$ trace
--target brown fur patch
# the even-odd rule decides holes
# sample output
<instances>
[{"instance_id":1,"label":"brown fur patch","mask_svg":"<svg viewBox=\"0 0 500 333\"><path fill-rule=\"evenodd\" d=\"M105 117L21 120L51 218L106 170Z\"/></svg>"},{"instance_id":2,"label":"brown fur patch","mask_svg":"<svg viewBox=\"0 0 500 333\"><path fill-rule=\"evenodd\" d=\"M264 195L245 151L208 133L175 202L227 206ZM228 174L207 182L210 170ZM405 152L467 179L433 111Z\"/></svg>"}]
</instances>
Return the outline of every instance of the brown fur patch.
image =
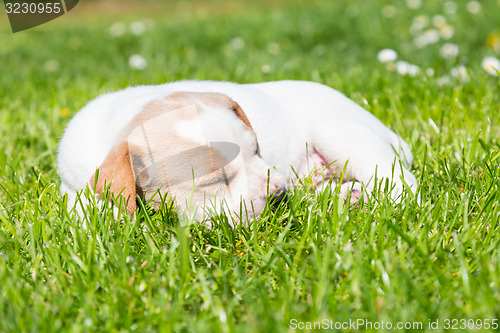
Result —
<instances>
[{"instance_id":1,"label":"brown fur patch","mask_svg":"<svg viewBox=\"0 0 500 333\"><path fill-rule=\"evenodd\" d=\"M219 93L209 93L187 92L176 92L164 97L164 101L169 101L184 102L185 105L187 100L189 103L196 104L199 102L211 106L225 106L229 108L246 126L253 130L249 120L239 104L226 95Z\"/></svg>"},{"instance_id":2,"label":"brown fur patch","mask_svg":"<svg viewBox=\"0 0 500 333\"><path fill-rule=\"evenodd\" d=\"M253 130L253 129L246 115L242 109L239 104L231 99L229 99L230 103L230 106L232 110L237 116L238 118L244 122L244 124Z\"/></svg>"},{"instance_id":3,"label":"brown fur patch","mask_svg":"<svg viewBox=\"0 0 500 333\"><path fill-rule=\"evenodd\" d=\"M97 182L95 179L95 173L91 178L89 184L94 190L99 195L103 193L107 186L115 199L119 202L119 194L124 197L126 207L120 207L121 209L126 210L132 215L136 208L136 189L134 172L132 167L130 153L128 143L124 142L116 147L109 153L104 161L98 169L99 170Z\"/></svg>"}]
</instances>

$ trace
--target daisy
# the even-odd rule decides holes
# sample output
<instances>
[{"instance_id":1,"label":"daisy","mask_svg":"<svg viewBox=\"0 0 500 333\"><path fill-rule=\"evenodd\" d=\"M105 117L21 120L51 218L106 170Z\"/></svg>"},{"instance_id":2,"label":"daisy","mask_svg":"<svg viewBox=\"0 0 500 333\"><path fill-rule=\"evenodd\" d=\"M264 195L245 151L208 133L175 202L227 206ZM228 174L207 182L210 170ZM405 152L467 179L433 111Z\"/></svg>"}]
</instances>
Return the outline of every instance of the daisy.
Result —
<instances>
[{"instance_id":1,"label":"daisy","mask_svg":"<svg viewBox=\"0 0 500 333\"><path fill-rule=\"evenodd\" d=\"M455 59L458 55L459 51L459 47L455 44L451 43L447 43L443 45L440 51L440 55L445 59Z\"/></svg>"},{"instance_id":2,"label":"daisy","mask_svg":"<svg viewBox=\"0 0 500 333\"><path fill-rule=\"evenodd\" d=\"M265 64L261 66L261 69L262 73L267 74L271 72L271 66L267 64Z\"/></svg>"},{"instance_id":3,"label":"daisy","mask_svg":"<svg viewBox=\"0 0 500 333\"><path fill-rule=\"evenodd\" d=\"M129 59L129 63L130 67L134 69L141 70L145 69L147 66L147 62L145 58L140 55L136 54L132 54Z\"/></svg>"},{"instance_id":4,"label":"daisy","mask_svg":"<svg viewBox=\"0 0 500 333\"><path fill-rule=\"evenodd\" d=\"M470 13L474 14L478 14L482 9L482 4L477 1L469 1L466 6L467 9Z\"/></svg>"},{"instance_id":5,"label":"daisy","mask_svg":"<svg viewBox=\"0 0 500 333\"><path fill-rule=\"evenodd\" d=\"M126 25L122 22L117 22L113 24L112 24L109 29L109 34L114 38L122 36L125 33L126 29Z\"/></svg>"},{"instance_id":6,"label":"daisy","mask_svg":"<svg viewBox=\"0 0 500 333\"><path fill-rule=\"evenodd\" d=\"M481 64L482 68L489 74L493 76L497 76L499 75L500 67L500 61L498 58L491 56L487 56L489 57L484 58Z\"/></svg>"},{"instance_id":7,"label":"daisy","mask_svg":"<svg viewBox=\"0 0 500 333\"><path fill-rule=\"evenodd\" d=\"M420 73L420 68L417 66L409 63L405 61L398 61L396 64L396 71L401 75L408 75L412 77L413 77Z\"/></svg>"},{"instance_id":8,"label":"daisy","mask_svg":"<svg viewBox=\"0 0 500 333\"><path fill-rule=\"evenodd\" d=\"M135 21L131 23L129 27L131 32L135 35L139 35L143 34L146 30L146 24L143 22L139 21Z\"/></svg>"},{"instance_id":9,"label":"daisy","mask_svg":"<svg viewBox=\"0 0 500 333\"><path fill-rule=\"evenodd\" d=\"M451 26L452 25L446 24L439 28L439 32L441 36L444 40L448 40L452 38L450 37L453 37L455 29Z\"/></svg>"},{"instance_id":10,"label":"daisy","mask_svg":"<svg viewBox=\"0 0 500 333\"><path fill-rule=\"evenodd\" d=\"M457 2L452 1L448 1L444 3L444 9L445 13L449 14L453 14L456 13L458 7L456 3Z\"/></svg>"},{"instance_id":11,"label":"daisy","mask_svg":"<svg viewBox=\"0 0 500 333\"><path fill-rule=\"evenodd\" d=\"M230 40L229 45L230 45L232 49L237 50L243 49L245 45L245 42L243 38L238 36L239 37L235 37Z\"/></svg>"},{"instance_id":12,"label":"daisy","mask_svg":"<svg viewBox=\"0 0 500 333\"><path fill-rule=\"evenodd\" d=\"M467 70L465 66L459 66L451 69L451 72L450 72L452 76L458 79L462 82L468 82L470 78Z\"/></svg>"},{"instance_id":13,"label":"daisy","mask_svg":"<svg viewBox=\"0 0 500 333\"><path fill-rule=\"evenodd\" d=\"M432 17L432 22L435 27L440 28L447 24L447 21L445 17L441 15L436 15Z\"/></svg>"},{"instance_id":14,"label":"daisy","mask_svg":"<svg viewBox=\"0 0 500 333\"><path fill-rule=\"evenodd\" d=\"M378 52L377 57L380 63L387 63L395 61L397 58L397 52L391 49L383 49Z\"/></svg>"},{"instance_id":15,"label":"daisy","mask_svg":"<svg viewBox=\"0 0 500 333\"><path fill-rule=\"evenodd\" d=\"M422 5L422 0L406 0L406 3L409 8L413 9L417 9L421 7Z\"/></svg>"},{"instance_id":16,"label":"daisy","mask_svg":"<svg viewBox=\"0 0 500 333\"><path fill-rule=\"evenodd\" d=\"M267 45L267 50L270 54L275 55L279 54L281 49L279 44L275 42L272 42Z\"/></svg>"}]
</instances>

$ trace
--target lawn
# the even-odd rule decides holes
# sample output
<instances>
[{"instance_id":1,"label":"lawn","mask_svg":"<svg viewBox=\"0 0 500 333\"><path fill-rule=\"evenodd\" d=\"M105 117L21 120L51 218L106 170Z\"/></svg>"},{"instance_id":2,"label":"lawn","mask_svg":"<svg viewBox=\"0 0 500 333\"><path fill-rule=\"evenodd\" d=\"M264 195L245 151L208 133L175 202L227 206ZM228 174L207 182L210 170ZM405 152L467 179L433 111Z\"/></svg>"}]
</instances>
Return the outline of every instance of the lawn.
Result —
<instances>
[{"instance_id":1,"label":"lawn","mask_svg":"<svg viewBox=\"0 0 500 333\"><path fill-rule=\"evenodd\" d=\"M500 1L344 1L196 1L82 2L68 14L42 26L13 34L2 6L0 17L0 250L0 332L184 331L189 332L284 332L307 327L341 329L345 331L458 331L463 332L494 331L500 320L500 78L488 65L500 57ZM287 79L316 81L338 89L381 119L409 143L416 159L412 170L419 181L420 202L408 194L400 204L392 203L382 189L367 203L355 208L339 203L335 187L318 194L307 191L307 180L293 191L288 206L266 211L257 221L231 229L223 216L214 228L180 226L171 203L156 212L142 207L135 216L116 223L109 211L89 210L85 225L67 213L65 197L60 196L56 162L58 140L71 117L90 100L102 93L133 85L156 84L182 79L230 80L243 83ZM384 49L396 50L397 60L390 59L391 52L378 53Z\"/></svg>"}]
</instances>

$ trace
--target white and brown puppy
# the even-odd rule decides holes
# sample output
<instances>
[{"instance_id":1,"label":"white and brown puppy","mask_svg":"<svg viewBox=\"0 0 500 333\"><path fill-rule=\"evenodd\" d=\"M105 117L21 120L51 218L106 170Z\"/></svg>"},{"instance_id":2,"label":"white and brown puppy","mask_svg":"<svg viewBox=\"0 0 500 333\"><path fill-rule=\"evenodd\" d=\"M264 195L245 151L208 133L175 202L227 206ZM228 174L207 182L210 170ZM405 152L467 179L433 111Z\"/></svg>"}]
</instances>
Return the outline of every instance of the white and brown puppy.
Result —
<instances>
[{"instance_id":1,"label":"white and brown puppy","mask_svg":"<svg viewBox=\"0 0 500 333\"><path fill-rule=\"evenodd\" d=\"M205 207L209 207L215 213L222 211L258 215L263 209L270 194L280 196L301 177L313 172L318 184L331 178L338 179L344 168L342 192L346 197L352 187L354 197L358 197L362 185L368 192L373 189L375 176L379 179L389 179L394 185L390 195L397 200L402 193L405 182L413 192L417 187L416 179L408 169L412 162L412 154L407 144L371 114L337 91L317 83L298 81L285 81L251 84L204 81L181 81L157 86L141 86L103 95L89 103L71 120L60 142L58 161L62 193L68 193L70 208L75 206L78 192L88 186L99 196L107 187L125 202L130 215L136 208L137 195L158 205L165 195L175 197L177 205L200 220L207 218ZM81 212L83 207L76 205L76 209Z\"/></svg>"}]
</instances>

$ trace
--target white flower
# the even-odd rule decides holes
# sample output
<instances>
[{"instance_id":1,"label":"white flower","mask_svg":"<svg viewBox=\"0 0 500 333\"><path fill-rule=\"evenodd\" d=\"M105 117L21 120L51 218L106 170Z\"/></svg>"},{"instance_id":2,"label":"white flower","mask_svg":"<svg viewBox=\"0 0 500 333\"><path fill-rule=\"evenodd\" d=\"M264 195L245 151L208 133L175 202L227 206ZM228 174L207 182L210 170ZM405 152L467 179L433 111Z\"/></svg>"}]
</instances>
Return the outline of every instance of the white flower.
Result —
<instances>
[{"instance_id":1,"label":"white flower","mask_svg":"<svg viewBox=\"0 0 500 333\"><path fill-rule=\"evenodd\" d=\"M56 60L48 60L48 61L44 63L43 68L46 72L55 72L59 70L60 66L59 62Z\"/></svg>"},{"instance_id":2,"label":"white flower","mask_svg":"<svg viewBox=\"0 0 500 333\"><path fill-rule=\"evenodd\" d=\"M129 63L130 67L134 69L141 70L145 69L147 66L147 62L145 58L140 55L136 54L132 54L129 59Z\"/></svg>"},{"instance_id":3,"label":"white flower","mask_svg":"<svg viewBox=\"0 0 500 333\"><path fill-rule=\"evenodd\" d=\"M122 36L125 32L126 28L126 25L122 22L117 22L113 24L112 24L109 29L109 34L113 37L118 37Z\"/></svg>"},{"instance_id":4,"label":"white flower","mask_svg":"<svg viewBox=\"0 0 500 333\"><path fill-rule=\"evenodd\" d=\"M440 34L443 39L448 40L454 35L454 29L451 25L447 24L446 24L439 28L439 30Z\"/></svg>"},{"instance_id":5,"label":"white flower","mask_svg":"<svg viewBox=\"0 0 500 333\"><path fill-rule=\"evenodd\" d=\"M429 24L429 20L428 16L424 15L417 15L413 20L412 24L410 28L410 32L414 35L420 34L425 27Z\"/></svg>"},{"instance_id":6,"label":"white flower","mask_svg":"<svg viewBox=\"0 0 500 333\"><path fill-rule=\"evenodd\" d=\"M478 14L482 9L482 4L477 1L469 1L466 6L467 9L470 13L474 14Z\"/></svg>"},{"instance_id":7,"label":"white flower","mask_svg":"<svg viewBox=\"0 0 500 333\"><path fill-rule=\"evenodd\" d=\"M396 64L396 71L401 75L408 75L412 77L416 76L420 72L420 68L417 66L409 63L405 61L398 61Z\"/></svg>"},{"instance_id":8,"label":"white flower","mask_svg":"<svg viewBox=\"0 0 500 333\"><path fill-rule=\"evenodd\" d=\"M422 48L430 44L434 44L438 42L440 39L440 34L439 30L432 28L434 29L429 29L425 31L420 35L414 38L413 42L418 48Z\"/></svg>"},{"instance_id":9,"label":"white flower","mask_svg":"<svg viewBox=\"0 0 500 333\"><path fill-rule=\"evenodd\" d=\"M422 35L421 35L414 38L413 43L414 43L416 47L421 48L425 47L427 45L427 41L425 37Z\"/></svg>"},{"instance_id":10,"label":"white flower","mask_svg":"<svg viewBox=\"0 0 500 333\"><path fill-rule=\"evenodd\" d=\"M396 8L394 6L390 5L387 5L382 8L382 14L384 17L391 18L395 16L397 12Z\"/></svg>"},{"instance_id":11,"label":"white flower","mask_svg":"<svg viewBox=\"0 0 500 333\"><path fill-rule=\"evenodd\" d=\"M453 1L448 1L444 3L444 9L445 13L449 14L453 14L456 13L458 7L456 3Z\"/></svg>"},{"instance_id":12,"label":"white flower","mask_svg":"<svg viewBox=\"0 0 500 333\"><path fill-rule=\"evenodd\" d=\"M463 82L468 82L469 80L469 75L467 70L465 66L459 66L451 69L451 75L456 78Z\"/></svg>"},{"instance_id":13,"label":"white flower","mask_svg":"<svg viewBox=\"0 0 500 333\"><path fill-rule=\"evenodd\" d=\"M235 37L230 40L229 45L235 50L239 50L243 48L244 48L245 44L244 39L241 37Z\"/></svg>"},{"instance_id":14,"label":"white flower","mask_svg":"<svg viewBox=\"0 0 500 333\"><path fill-rule=\"evenodd\" d=\"M435 29L429 29L425 31L423 35L425 38L427 42L427 44L433 44L438 42L440 38L440 36L439 31Z\"/></svg>"},{"instance_id":15,"label":"white flower","mask_svg":"<svg viewBox=\"0 0 500 333\"><path fill-rule=\"evenodd\" d=\"M262 65L261 68L262 73L267 74L271 72L271 66L266 64L264 65Z\"/></svg>"},{"instance_id":16,"label":"white flower","mask_svg":"<svg viewBox=\"0 0 500 333\"><path fill-rule=\"evenodd\" d=\"M406 3L408 7L412 9L416 9L420 8L422 4L422 0L406 0Z\"/></svg>"},{"instance_id":17,"label":"white flower","mask_svg":"<svg viewBox=\"0 0 500 333\"><path fill-rule=\"evenodd\" d=\"M92 327L93 323L92 319L90 318L86 318L84 321L84 325L87 327Z\"/></svg>"},{"instance_id":18,"label":"white flower","mask_svg":"<svg viewBox=\"0 0 500 333\"><path fill-rule=\"evenodd\" d=\"M383 49L378 52L377 57L380 63L387 63L395 61L397 58L397 52L391 49Z\"/></svg>"},{"instance_id":19,"label":"white flower","mask_svg":"<svg viewBox=\"0 0 500 333\"><path fill-rule=\"evenodd\" d=\"M429 17L425 15L417 15L413 20L413 24L420 26L422 28L426 27L429 23Z\"/></svg>"},{"instance_id":20,"label":"white flower","mask_svg":"<svg viewBox=\"0 0 500 333\"><path fill-rule=\"evenodd\" d=\"M448 59L453 59L457 57L459 52L459 47L455 44L451 43L447 43L443 45L440 51L440 54L443 58Z\"/></svg>"},{"instance_id":21,"label":"white flower","mask_svg":"<svg viewBox=\"0 0 500 333\"><path fill-rule=\"evenodd\" d=\"M427 76L431 76L430 77L434 76L435 71L434 70L433 68L427 68L425 72Z\"/></svg>"},{"instance_id":22,"label":"white flower","mask_svg":"<svg viewBox=\"0 0 500 333\"><path fill-rule=\"evenodd\" d=\"M408 75L412 77L413 77L419 74L420 72L420 68L418 66L410 64L408 68Z\"/></svg>"},{"instance_id":23,"label":"white flower","mask_svg":"<svg viewBox=\"0 0 500 333\"><path fill-rule=\"evenodd\" d=\"M499 59L492 56L487 56L489 57L484 58L481 64L482 68L489 74L493 76L499 76L498 71L500 71L500 61Z\"/></svg>"},{"instance_id":24,"label":"white flower","mask_svg":"<svg viewBox=\"0 0 500 333\"><path fill-rule=\"evenodd\" d=\"M436 15L432 17L432 22L435 27L440 28L446 24L447 24L447 21L445 17L441 15Z\"/></svg>"},{"instance_id":25,"label":"white flower","mask_svg":"<svg viewBox=\"0 0 500 333\"><path fill-rule=\"evenodd\" d=\"M450 80L449 76L445 75L436 79L436 83L440 86L447 85L450 81Z\"/></svg>"},{"instance_id":26,"label":"white flower","mask_svg":"<svg viewBox=\"0 0 500 333\"><path fill-rule=\"evenodd\" d=\"M275 55L279 54L280 52L280 46L279 44L275 42L272 42L267 45L267 50L270 54Z\"/></svg>"},{"instance_id":27,"label":"white flower","mask_svg":"<svg viewBox=\"0 0 500 333\"><path fill-rule=\"evenodd\" d=\"M139 35L143 34L146 30L146 24L143 22L139 21L135 21L131 23L129 27L131 32L135 35Z\"/></svg>"}]
</instances>

